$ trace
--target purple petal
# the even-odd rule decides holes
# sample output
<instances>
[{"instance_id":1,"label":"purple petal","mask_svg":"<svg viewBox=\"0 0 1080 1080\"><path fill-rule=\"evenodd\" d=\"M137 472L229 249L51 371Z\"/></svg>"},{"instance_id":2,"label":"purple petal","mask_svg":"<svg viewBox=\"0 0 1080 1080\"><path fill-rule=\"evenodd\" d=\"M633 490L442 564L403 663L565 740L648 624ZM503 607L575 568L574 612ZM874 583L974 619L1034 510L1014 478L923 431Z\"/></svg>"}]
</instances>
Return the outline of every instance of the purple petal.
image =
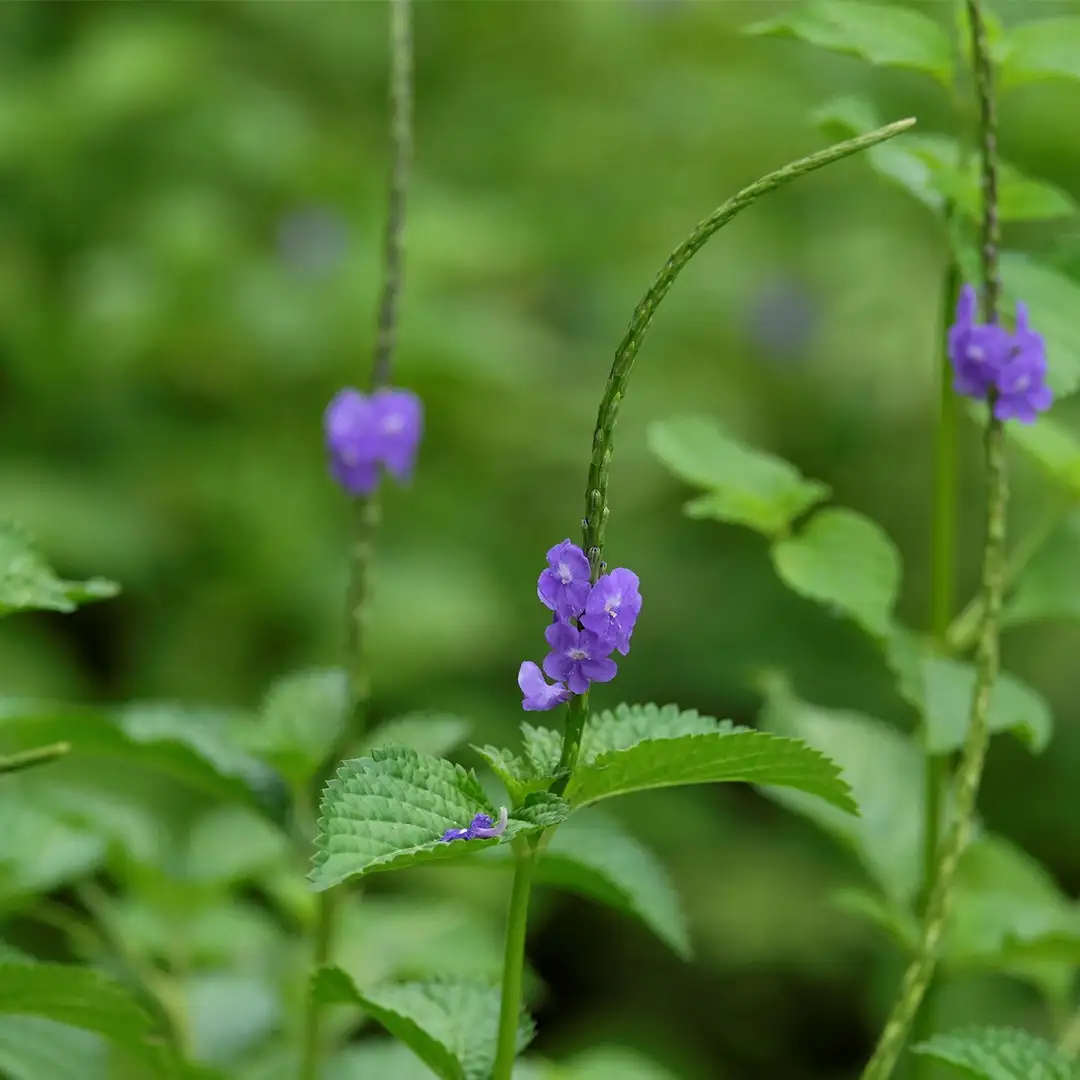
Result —
<instances>
[{"instance_id":1,"label":"purple petal","mask_svg":"<svg viewBox=\"0 0 1080 1080\"><path fill-rule=\"evenodd\" d=\"M447 830L440 838L440 841L448 843L460 839L469 839L469 830L461 828L456 829L452 828Z\"/></svg>"},{"instance_id":2,"label":"purple petal","mask_svg":"<svg viewBox=\"0 0 1080 1080\"><path fill-rule=\"evenodd\" d=\"M558 652L564 652L577 646L579 642L580 632L572 624L560 620L550 623L545 630L545 639L552 649Z\"/></svg>"},{"instance_id":3,"label":"purple petal","mask_svg":"<svg viewBox=\"0 0 1080 1080\"><path fill-rule=\"evenodd\" d=\"M423 410L421 400L410 391L397 389L380 389L373 394L372 405L379 456L390 472L399 480L408 480L413 470L423 428Z\"/></svg>"},{"instance_id":4,"label":"purple petal","mask_svg":"<svg viewBox=\"0 0 1080 1080\"><path fill-rule=\"evenodd\" d=\"M602 683L610 681L617 675L617 663L608 657L601 657L581 661L578 666L581 672L589 681Z\"/></svg>"},{"instance_id":5,"label":"purple petal","mask_svg":"<svg viewBox=\"0 0 1080 1080\"><path fill-rule=\"evenodd\" d=\"M567 684L571 692L578 695L585 694L588 690L590 683L589 679L583 674L580 664L571 664L569 674L567 678Z\"/></svg>"},{"instance_id":6,"label":"purple petal","mask_svg":"<svg viewBox=\"0 0 1080 1080\"><path fill-rule=\"evenodd\" d=\"M508 821L508 812L506 807L501 807L497 824L493 823L490 817L484 814L476 814L469 828L470 838L481 839L499 837L505 832Z\"/></svg>"},{"instance_id":7,"label":"purple petal","mask_svg":"<svg viewBox=\"0 0 1080 1080\"><path fill-rule=\"evenodd\" d=\"M534 695L542 691L547 685L538 666L533 661L525 661L520 665L517 682L522 692L527 695Z\"/></svg>"},{"instance_id":8,"label":"purple petal","mask_svg":"<svg viewBox=\"0 0 1080 1080\"><path fill-rule=\"evenodd\" d=\"M553 547L547 552L546 557L550 568L559 574L561 580L565 582L587 580L590 575L590 568L588 560L581 548L573 543L568 538Z\"/></svg>"},{"instance_id":9,"label":"purple petal","mask_svg":"<svg viewBox=\"0 0 1080 1080\"><path fill-rule=\"evenodd\" d=\"M973 324L977 309L977 294L973 285L965 284L959 294L956 309L956 324L969 326Z\"/></svg>"},{"instance_id":10,"label":"purple petal","mask_svg":"<svg viewBox=\"0 0 1080 1080\"><path fill-rule=\"evenodd\" d=\"M575 668L574 662L562 652L552 652L547 654L543 662L543 671L550 678L559 682L568 683L571 691L575 693L582 693L583 691L575 690L573 681L571 681Z\"/></svg>"}]
</instances>

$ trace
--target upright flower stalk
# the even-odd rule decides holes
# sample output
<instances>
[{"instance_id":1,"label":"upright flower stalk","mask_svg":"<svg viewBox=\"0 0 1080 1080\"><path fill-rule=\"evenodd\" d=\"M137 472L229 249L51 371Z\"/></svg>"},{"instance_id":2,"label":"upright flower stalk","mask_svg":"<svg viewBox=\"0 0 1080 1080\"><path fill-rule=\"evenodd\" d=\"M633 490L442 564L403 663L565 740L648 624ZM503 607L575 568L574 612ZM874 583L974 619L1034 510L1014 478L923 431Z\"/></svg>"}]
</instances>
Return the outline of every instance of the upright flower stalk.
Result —
<instances>
[{"instance_id":1,"label":"upright flower stalk","mask_svg":"<svg viewBox=\"0 0 1080 1080\"><path fill-rule=\"evenodd\" d=\"M987 498L987 520L981 584L982 610L976 652L976 677L961 764L955 780L953 818L934 870L916 954L903 977L897 1000L862 1076L863 1080L889 1080L934 973L946 920L949 900L959 861L970 838L975 807L989 740L988 712L999 665L999 625L1005 575L1004 558L1007 493L1007 479L1004 455L1004 421L1013 419L1028 423L1051 404L1052 395L1045 383L1046 359L1042 338L1028 327L1026 309L1018 304L1015 331L1011 334L999 325L1001 286L998 263L999 242L997 133L992 71L981 0L965 0L979 109L979 140L982 184L981 257L982 323L976 323L976 292L969 286L960 292L955 323L949 332L949 354L954 370L953 390L963 395L986 400L990 411L985 438Z\"/></svg>"},{"instance_id":2,"label":"upright flower stalk","mask_svg":"<svg viewBox=\"0 0 1080 1080\"><path fill-rule=\"evenodd\" d=\"M518 676L525 710L545 710L566 703L568 708L561 755L550 791L557 795L564 793L579 759L587 715L590 684L612 680L617 670L612 652L626 655L641 602L637 575L622 567L605 574L604 545L609 509L607 496L615 426L634 361L658 307L685 266L715 233L760 197L801 176L898 135L915 123L909 118L839 144L781 168L742 190L697 226L686 241L673 252L634 311L630 324L617 350L600 403L593 437L586 489L582 547L566 540L547 551L548 568L541 573L537 588L539 599L554 614L545 636L551 649L541 670L530 660L522 664ZM515 843L515 871L508 916L496 1061L491 1080L512 1080L521 996L529 897L540 841ZM549 685L543 674L556 681Z\"/></svg>"},{"instance_id":3,"label":"upright flower stalk","mask_svg":"<svg viewBox=\"0 0 1080 1080\"><path fill-rule=\"evenodd\" d=\"M383 252L383 277L378 309L369 395L348 387L334 397L324 414L324 433L331 475L345 492L355 498L355 517L350 556L350 580L347 599L347 667L349 674L349 714L340 743L331 751L330 760L337 760L364 730L370 690L365 651L369 576L374 557L374 538L380 518L378 487L384 471L403 483L412 475L423 427L423 411L419 398L409 391L390 387L397 336L398 313L402 283L407 184L412 155L412 87L413 49L410 0L390 0L390 86L391 166ZM306 998L299 1074L300 1080L317 1080L320 1069L321 1039L321 1010L310 992ZM313 971L331 960L337 891L328 890L318 893L313 945Z\"/></svg>"}]
</instances>

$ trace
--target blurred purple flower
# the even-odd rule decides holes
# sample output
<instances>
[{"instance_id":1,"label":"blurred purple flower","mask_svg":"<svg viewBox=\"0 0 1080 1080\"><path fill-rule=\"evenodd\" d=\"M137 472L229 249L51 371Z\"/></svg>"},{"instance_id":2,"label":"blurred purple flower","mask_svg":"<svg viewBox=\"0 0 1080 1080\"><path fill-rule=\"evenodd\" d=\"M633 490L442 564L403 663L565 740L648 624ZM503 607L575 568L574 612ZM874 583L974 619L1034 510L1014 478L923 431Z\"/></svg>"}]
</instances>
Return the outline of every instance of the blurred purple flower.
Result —
<instances>
[{"instance_id":1,"label":"blurred purple flower","mask_svg":"<svg viewBox=\"0 0 1080 1080\"><path fill-rule=\"evenodd\" d=\"M642 605L638 576L628 569L618 568L600 577L590 591L580 621L582 626L603 639L613 641L616 649L623 655L627 655L633 629Z\"/></svg>"},{"instance_id":2,"label":"blurred purple flower","mask_svg":"<svg viewBox=\"0 0 1080 1080\"><path fill-rule=\"evenodd\" d=\"M369 397L352 388L345 388L333 398L324 413L324 432L331 473L340 485L351 494L370 495L378 483L380 466L385 466L398 480L407 481L411 476L422 433L423 422L422 405L417 396L406 390L381 389Z\"/></svg>"},{"instance_id":3,"label":"blurred purple flower","mask_svg":"<svg viewBox=\"0 0 1080 1080\"><path fill-rule=\"evenodd\" d=\"M560 681L549 685L538 666L533 661L524 661L519 668L518 684L524 696L522 706L525 711L547 711L569 700L571 693Z\"/></svg>"},{"instance_id":4,"label":"blurred purple flower","mask_svg":"<svg viewBox=\"0 0 1080 1080\"><path fill-rule=\"evenodd\" d=\"M816 323L816 308L808 291L796 282L780 279L766 284L759 290L750 303L747 315L748 331L754 342L774 360L798 359L805 354Z\"/></svg>"},{"instance_id":5,"label":"blurred purple flower","mask_svg":"<svg viewBox=\"0 0 1080 1080\"><path fill-rule=\"evenodd\" d=\"M465 840L495 838L504 834L508 821L508 812L506 807L501 807L497 822L493 822L489 815L482 813L477 813L467 828L447 829L440 838L441 842L450 842L461 839Z\"/></svg>"},{"instance_id":6,"label":"blurred purple flower","mask_svg":"<svg viewBox=\"0 0 1080 1080\"><path fill-rule=\"evenodd\" d=\"M948 334L948 350L954 373L954 391L964 396L982 400L995 390L994 416L1000 421L1015 419L1023 423L1032 423L1038 414L1049 408L1053 400L1052 390L1046 385L1047 363L1044 338L1030 328L1026 305L1018 303L1015 330L1011 333L999 325L976 323L977 297L973 286L965 284L958 298L955 321Z\"/></svg>"},{"instance_id":7,"label":"blurred purple flower","mask_svg":"<svg viewBox=\"0 0 1080 1080\"><path fill-rule=\"evenodd\" d=\"M567 539L547 551L548 568L541 573L537 585L537 593L542 603L563 619L576 618L583 613L590 588L590 568L588 560L581 548Z\"/></svg>"},{"instance_id":8,"label":"blurred purple flower","mask_svg":"<svg viewBox=\"0 0 1080 1080\"><path fill-rule=\"evenodd\" d=\"M587 630L581 630L569 622L555 622L545 630L545 638L552 649L543 660L543 671L551 678L565 683L573 694L584 694L592 682L608 682L617 675L617 665L609 656L614 646L614 641Z\"/></svg>"}]
</instances>

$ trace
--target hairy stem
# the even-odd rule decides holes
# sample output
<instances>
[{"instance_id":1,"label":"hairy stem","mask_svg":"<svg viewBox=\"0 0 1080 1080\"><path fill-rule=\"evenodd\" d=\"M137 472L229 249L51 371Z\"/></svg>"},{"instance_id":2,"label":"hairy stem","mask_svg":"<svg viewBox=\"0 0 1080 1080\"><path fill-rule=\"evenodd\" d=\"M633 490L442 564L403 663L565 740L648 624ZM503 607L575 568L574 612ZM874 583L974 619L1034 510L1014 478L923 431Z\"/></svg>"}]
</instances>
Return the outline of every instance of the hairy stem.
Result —
<instances>
[{"instance_id":1,"label":"hairy stem","mask_svg":"<svg viewBox=\"0 0 1080 1080\"><path fill-rule=\"evenodd\" d=\"M557 778L549 790L554 794L562 795L568 784L579 757L584 728L588 713L588 692L582 695L575 695L570 699L562 748L556 771Z\"/></svg>"},{"instance_id":2,"label":"hairy stem","mask_svg":"<svg viewBox=\"0 0 1080 1080\"><path fill-rule=\"evenodd\" d=\"M518 1049L518 1032L522 1003L524 966L528 909L537 856L537 852L525 842L515 845L516 861L507 921L496 1060L491 1080L512 1080L513 1068Z\"/></svg>"},{"instance_id":3,"label":"hairy stem","mask_svg":"<svg viewBox=\"0 0 1080 1080\"><path fill-rule=\"evenodd\" d=\"M916 954L906 971L896 1001L873 1054L862 1074L862 1080L889 1080L931 980L936 965L957 866L970 837L978 792L989 739L988 716L991 694L999 667L999 622L1004 583L1004 552L1007 492L1003 427L992 417L992 403L985 441L987 484L987 522L982 571L983 613L976 653L976 677L962 759L955 783L955 814L941 851L928 900ZM990 59L980 0L965 0L971 32L979 115L983 205L981 257L984 317L987 322L996 322L1001 289L998 268L999 225L997 210L997 167L996 126Z\"/></svg>"},{"instance_id":4,"label":"hairy stem","mask_svg":"<svg viewBox=\"0 0 1080 1080\"><path fill-rule=\"evenodd\" d=\"M391 162L386 225L384 238L382 291L379 301L371 381L374 390L389 384L397 338L398 312L402 281L407 180L412 154L412 32L410 0L390 0L390 95ZM370 571L374 560L374 540L381 514L376 492L357 504L350 564L350 582L347 600L348 620L347 649L350 684L350 710L341 741L333 750L331 761L346 752L351 741L364 733L370 689L365 653ZM317 1080L320 1069L322 1036L321 1009L309 992L305 1001L299 1080ZM312 952L313 971L331 960L338 894L332 891L318 893Z\"/></svg>"},{"instance_id":5,"label":"hairy stem","mask_svg":"<svg viewBox=\"0 0 1080 1080\"><path fill-rule=\"evenodd\" d=\"M721 206L695 228L686 241L675 250L658 273L646 294L635 310L629 326L616 352L598 411L588 478L583 536L583 547L590 561L592 581L602 573L603 549L608 513L608 481L614 442L614 428L637 353L659 305L685 266L715 233L760 197L803 175L873 146L905 131L915 123L914 119L905 119L842 143L792 163L751 184Z\"/></svg>"}]
</instances>

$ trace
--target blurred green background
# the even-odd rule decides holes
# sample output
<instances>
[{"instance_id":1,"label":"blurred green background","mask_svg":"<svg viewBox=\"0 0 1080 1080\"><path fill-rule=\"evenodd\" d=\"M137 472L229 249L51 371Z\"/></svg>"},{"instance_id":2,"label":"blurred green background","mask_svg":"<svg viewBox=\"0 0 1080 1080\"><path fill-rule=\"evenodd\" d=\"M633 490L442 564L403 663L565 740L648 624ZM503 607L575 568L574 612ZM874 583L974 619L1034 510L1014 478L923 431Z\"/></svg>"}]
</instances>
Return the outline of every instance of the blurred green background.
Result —
<instances>
[{"instance_id":1,"label":"blurred green background","mask_svg":"<svg viewBox=\"0 0 1080 1080\"><path fill-rule=\"evenodd\" d=\"M0 682L5 694L78 700L179 699L201 705L254 706L277 675L341 660L348 507L324 472L320 411L339 387L368 380L387 162L385 6L366 2L84 3L0 5L0 508L27 523L63 574L116 578L123 596L68 617L26 616L0 623ZM720 201L762 173L825 144L807 114L836 93L869 95L887 120L915 114L924 132L956 130L946 97L918 74L880 71L794 42L740 37L739 27L785 8L768 0L605 0L519 4L429 1L416 5L416 146L397 382L423 395L428 429L412 489L388 492L376 576L372 642L376 715L438 707L476 718L475 742L511 742L522 716L514 677L521 659L542 660L545 619L533 592L546 548L578 532L592 427L610 357L635 304L668 252ZM781 589L758 536L680 516L687 493L648 456L643 432L650 420L701 411L833 486L837 501L877 518L906 555L901 615L924 627L942 236L927 212L852 158L760 202L704 250L662 306L620 415L607 559L639 572L646 603L631 655L598 701L663 701L752 724L759 705L752 679L765 666L786 669L803 698L912 725L881 661L857 632ZM630 920L566 896L542 895L530 954L546 986L538 1048L554 1057L599 1039L637 1046L685 1077L843 1078L859 1068L896 982L900 959L878 934L834 909L829 894L860 872L833 844L750 789L665 792L626 803L624 814L665 857L686 897L699 959L686 967ZM1080 887L1080 738L1073 685L1080 633L1065 624L1021 630L1007 637L1005 663L1048 695L1058 724L1051 752L1033 760L1008 737L995 741L983 804L986 822L1045 860L1072 894ZM1060 83L1020 89L1002 107L1002 144L1010 161L1080 197L1080 85ZM939 1006L947 1017L1046 1026L1032 994L989 977L948 986ZM980 539L978 433L964 426L962 588L972 591ZM1018 466L1014 527L1021 532L1046 497L1032 471ZM1007 241L1038 252L1074 239L1054 224L1010 232ZM433 888L479 896L497 918L503 893L448 871ZM1003 18L1080 12L1080 4L997 4ZM374 891L428 888L425 874ZM950 24L950 3L921 4Z\"/></svg>"}]
</instances>

